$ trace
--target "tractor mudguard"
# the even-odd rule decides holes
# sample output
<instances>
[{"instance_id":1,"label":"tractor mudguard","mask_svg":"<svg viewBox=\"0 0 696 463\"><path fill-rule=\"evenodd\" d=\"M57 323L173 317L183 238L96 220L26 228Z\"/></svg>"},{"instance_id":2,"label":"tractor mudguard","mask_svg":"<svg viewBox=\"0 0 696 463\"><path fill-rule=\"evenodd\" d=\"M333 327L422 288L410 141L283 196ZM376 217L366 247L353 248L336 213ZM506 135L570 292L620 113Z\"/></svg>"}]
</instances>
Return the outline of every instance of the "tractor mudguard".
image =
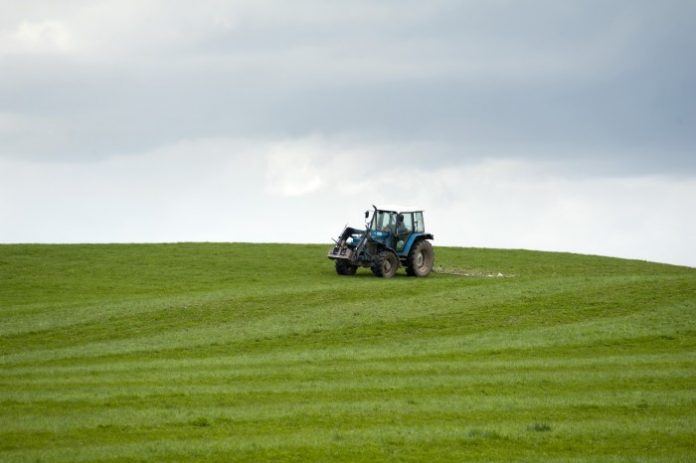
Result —
<instances>
[{"instance_id":1,"label":"tractor mudguard","mask_svg":"<svg viewBox=\"0 0 696 463\"><path fill-rule=\"evenodd\" d=\"M381 241L376 240L369 236L368 237L368 241L378 249L381 250L387 250L392 252L395 254L397 254L396 250L390 246Z\"/></svg>"},{"instance_id":2,"label":"tractor mudguard","mask_svg":"<svg viewBox=\"0 0 696 463\"><path fill-rule=\"evenodd\" d=\"M429 233L412 233L409 237L402 250L400 255L404 256L409 254L412 247L418 240L423 239L429 239L433 240L434 236Z\"/></svg>"}]
</instances>

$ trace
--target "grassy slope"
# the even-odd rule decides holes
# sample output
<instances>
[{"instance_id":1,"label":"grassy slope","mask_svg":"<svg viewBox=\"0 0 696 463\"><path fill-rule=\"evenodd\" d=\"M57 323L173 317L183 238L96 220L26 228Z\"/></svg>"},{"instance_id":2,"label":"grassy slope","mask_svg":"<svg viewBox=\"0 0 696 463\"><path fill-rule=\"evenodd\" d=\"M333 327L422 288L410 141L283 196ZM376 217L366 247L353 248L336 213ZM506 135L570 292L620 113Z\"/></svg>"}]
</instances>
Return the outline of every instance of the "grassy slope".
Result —
<instances>
[{"instance_id":1,"label":"grassy slope","mask_svg":"<svg viewBox=\"0 0 696 463\"><path fill-rule=\"evenodd\" d=\"M436 248L438 265L460 275L437 273L426 279L377 279L364 269L355 277L338 277L324 256L326 246L218 244L167 245L0 246L0 461L351 461L393 460L398 461L695 461L696 455L696 269L579 255L515 251Z\"/></svg>"}]
</instances>

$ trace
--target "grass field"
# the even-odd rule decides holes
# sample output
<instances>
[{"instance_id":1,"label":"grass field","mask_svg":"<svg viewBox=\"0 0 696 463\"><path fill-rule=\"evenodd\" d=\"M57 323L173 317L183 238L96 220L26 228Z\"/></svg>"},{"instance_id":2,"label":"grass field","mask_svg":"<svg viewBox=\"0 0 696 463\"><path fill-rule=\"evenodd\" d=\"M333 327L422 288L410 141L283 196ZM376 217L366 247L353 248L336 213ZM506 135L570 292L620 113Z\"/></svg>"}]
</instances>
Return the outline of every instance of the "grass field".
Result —
<instances>
[{"instance_id":1,"label":"grass field","mask_svg":"<svg viewBox=\"0 0 696 463\"><path fill-rule=\"evenodd\" d=\"M522 251L436 248L438 273L424 279L407 278L403 271L391 280L378 279L363 269L354 277L337 277L322 245L156 244L150 245L0 245L0 462L265 461L696 462L696 269L590 256Z\"/></svg>"}]
</instances>

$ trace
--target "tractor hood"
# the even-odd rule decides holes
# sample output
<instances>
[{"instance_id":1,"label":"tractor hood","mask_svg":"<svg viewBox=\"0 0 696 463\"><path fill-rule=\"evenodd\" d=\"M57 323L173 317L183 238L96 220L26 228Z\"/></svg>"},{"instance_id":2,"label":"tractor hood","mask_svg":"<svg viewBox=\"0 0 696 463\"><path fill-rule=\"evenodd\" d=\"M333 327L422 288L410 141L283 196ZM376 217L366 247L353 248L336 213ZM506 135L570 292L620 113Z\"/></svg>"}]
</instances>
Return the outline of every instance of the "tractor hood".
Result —
<instances>
[{"instance_id":1,"label":"tractor hood","mask_svg":"<svg viewBox=\"0 0 696 463\"><path fill-rule=\"evenodd\" d=\"M374 230L370 232L370 237L371 237L376 240L382 240L386 238L390 235L390 233L385 231Z\"/></svg>"}]
</instances>

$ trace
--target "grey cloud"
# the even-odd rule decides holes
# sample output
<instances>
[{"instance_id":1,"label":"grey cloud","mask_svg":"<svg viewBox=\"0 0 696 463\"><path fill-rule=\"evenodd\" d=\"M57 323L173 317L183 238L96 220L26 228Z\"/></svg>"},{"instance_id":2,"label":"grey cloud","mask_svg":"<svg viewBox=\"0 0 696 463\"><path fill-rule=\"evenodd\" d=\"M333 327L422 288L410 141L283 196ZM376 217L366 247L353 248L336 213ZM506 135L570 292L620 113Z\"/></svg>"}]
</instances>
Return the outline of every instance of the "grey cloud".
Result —
<instances>
[{"instance_id":1,"label":"grey cloud","mask_svg":"<svg viewBox=\"0 0 696 463\"><path fill-rule=\"evenodd\" d=\"M282 2L266 9L249 2L236 9L202 4L191 10L178 11L162 3L159 10L145 11L135 25L120 24L123 45L108 42L95 50L71 54L6 54L0 57L0 156L55 160L98 159L119 154L140 153L181 140L214 137L277 139L315 134L378 143L431 143L430 162L440 166L487 157L577 160L579 153L588 158L587 166L606 172L695 172L696 124L696 64L689 58L696 44L692 23L696 10L692 2L538 2L439 2L429 5L396 3L376 6L369 2L334 7L321 2L303 2L291 8ZM26 6L25 17L39 21L43 16ZM21 14L2 26L9 30L22 18ZM52 8L47 14L60 16L60 9ZM72 16L81 12L79 7L69 9Z\"/></svg>"}]
</instances>

